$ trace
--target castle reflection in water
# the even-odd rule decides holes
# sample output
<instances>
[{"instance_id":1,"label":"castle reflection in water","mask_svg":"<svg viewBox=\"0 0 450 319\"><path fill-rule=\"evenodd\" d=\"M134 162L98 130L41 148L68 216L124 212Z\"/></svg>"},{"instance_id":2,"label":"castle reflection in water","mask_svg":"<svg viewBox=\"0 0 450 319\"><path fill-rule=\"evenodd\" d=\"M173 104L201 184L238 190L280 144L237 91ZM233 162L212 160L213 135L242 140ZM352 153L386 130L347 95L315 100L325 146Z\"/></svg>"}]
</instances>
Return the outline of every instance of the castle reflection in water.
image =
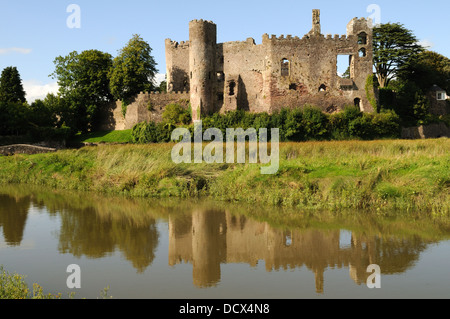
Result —
<instances>
[{"instance_id":1,"label":"castle reflection in water","mask_svg":"<svg viewBox=\"0 0 450 319\"><path fill-rule=\"evenodd\" d=\"M366 272L368 265L377 263L381 268L383 274L388 274L404 272L408 268L418 259L418 254L427 246L420 240L404 240L396 238L384 238L352 233L349 245L341 245L341 230L300 229L302 230L283 231L272 227L267 223L253 220L224 211L204 211L198 210L189 215L169 219L169 264L173 266L182 262L193 263L193 281L196 286L201 287L215 286L221 279L221 263L247 263L251 266L256 266L259 261L263 260L267 271L292 269L299 267L306 267L314 273L315 277L316 292L322 293L324 288L324 271L328 268L337 268L348 267L352 279L358 284L366 283L367 279L370 274Z\"/></svg>"},{"instance_id":2,"label":"castle reflection in water","mask_svg":"<svg viewBox=\"0 0 450 319\"><path fill-rule=\"evenodd\" d=\"M140 274L152 265L161 240L168 240L161 237L158 223L168 224L169 232L169 265L174 266L181 263L190 263L193 267L193 282L196 287L204 288L217 285L221 280L221 265L228 263L246 263L252 267L263 261L267 271L284 270L305 267L314 273L316 292L322 293L324 289L324 271L331 268L347 268L351 279L358 285L365 284L369 275L366 271L369 264L378 264L383 274L403 273L419 259L420 252L424 250L430 242L417 236L401 237L350 232L346 233L346 245L342 244L344 235L340 229L294 228L288 231L273 227L266 222L257 221L239 214L234 210L206 208L202 206L185 208L159 209L139 206L131 202L123 203L123 199L119 200L103 200L95 199L90 202L76 196L62 199L57 197L36 201L34 196L16 196L0 195L0 230L2 227L4 240L8 246L20 246L22 241L30 209L36 208L45 209L51 216L59 216L58 253L71 254L76 257L102 258L118 250Z\"/></svg>"}]
</instances>

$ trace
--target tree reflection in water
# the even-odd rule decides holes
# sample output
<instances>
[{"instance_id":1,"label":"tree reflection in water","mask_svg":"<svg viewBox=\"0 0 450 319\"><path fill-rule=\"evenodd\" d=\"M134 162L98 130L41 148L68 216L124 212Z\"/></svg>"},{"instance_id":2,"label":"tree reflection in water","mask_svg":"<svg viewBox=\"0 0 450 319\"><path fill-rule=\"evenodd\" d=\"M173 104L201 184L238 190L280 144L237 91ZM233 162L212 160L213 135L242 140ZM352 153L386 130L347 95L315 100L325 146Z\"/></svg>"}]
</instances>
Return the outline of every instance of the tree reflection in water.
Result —
<instances>
[{"instance_id":1,"label":"tree reflection in water","mask_svg":"<svg viewBox=\"0 0 450 319\"><path fill-rule=\"evenodd\" d=\"M236 206L188 202L179 203L149 200L134 200L118 197L105 197L81 193L46 192L41 190L24 190L12 187L2 189L0 197L0 223L5 241L9 245L21 246L28 212L31 206L45 207L49 214L59 216L61 223L58 235L58 249L60 253L71 254L76 257L101 258L120 251L140 274L153 264L160 240L168 240L168 265L173 266L184 262L193 264L193 284L200 288L215 286L221 281L221 265L228 263L245 263L254 267L261 261L265 262L266 271L283 270L305 267L314 273L316 293L324 293L324 270L332 268L349 268L349 276L356 284L365 284L369 275L366 271L368 264L378 264L383 274L403 273L414 265L427 245L439 240L421 237L413 231L408 236L369 231L374 225L365 226L358 223L358 231L351 231L351 245L341 247L341 230L335 227L274 227L267 221L256 220L247 216L252 207L243 214ZM158 227L160 223L169 227L168 239L160 237Z\"/></svg>"}]
</instances>

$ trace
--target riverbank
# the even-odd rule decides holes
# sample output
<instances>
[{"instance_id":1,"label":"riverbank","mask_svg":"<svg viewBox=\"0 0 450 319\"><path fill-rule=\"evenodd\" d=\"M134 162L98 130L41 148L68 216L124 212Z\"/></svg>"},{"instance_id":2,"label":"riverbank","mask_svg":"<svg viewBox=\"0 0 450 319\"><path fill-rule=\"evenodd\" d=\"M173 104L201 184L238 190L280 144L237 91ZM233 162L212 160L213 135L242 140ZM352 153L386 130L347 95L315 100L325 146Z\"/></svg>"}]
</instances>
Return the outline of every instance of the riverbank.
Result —
<instances>
[{"instance_id":1,"label":"riverbank","mask_svg":"<svg viewBox=\"0 0 450 319\"><path fill-rule=\"evenodd\" d=\"M280 165L277 175L260 175L260 164L174 164L170 155L174 144L122 145L101 145L72 150L62 150L55 153L30 155L17 155L10 157L0 157L0 183L22 183L56 188L98 192L108 194L121 194L133 197L167 197L186 198L204 196L216 200L274 205L304 209L325 210L358 209L380 211L398 210L446 217L450 216L450 139L437 139L433 140L399 140L285 143L280 143Z\"/></svg>"}]
</instances>

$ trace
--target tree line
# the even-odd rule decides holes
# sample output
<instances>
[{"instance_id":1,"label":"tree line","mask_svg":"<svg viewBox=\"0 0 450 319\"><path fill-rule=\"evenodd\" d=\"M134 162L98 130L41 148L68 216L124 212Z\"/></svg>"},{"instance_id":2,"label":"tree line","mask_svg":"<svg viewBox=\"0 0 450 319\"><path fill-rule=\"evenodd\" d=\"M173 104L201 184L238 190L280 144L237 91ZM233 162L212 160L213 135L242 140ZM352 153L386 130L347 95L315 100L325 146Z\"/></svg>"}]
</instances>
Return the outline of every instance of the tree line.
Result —
<instances>
[{"instance_id":1,"label":"tree line","mask_svg":"<svg viewBox=\"0 0 450 319\"><path fill-rule=\"evenodd\" d=\"M58 81L59 90L57 94L48 94L44 99L35 101L30 104L26 103L25 94L17 67L8 67L4 69L0 78L0 135L13 135L28 134L36 136L37 131L43 131L37 135L44 138L49 136L43 132L53 133L58 137L62 132L68 136L81 132L87 132L95 129L102 111L111 101L119 99L126 102L140 92L155 90L153 81L157 70L157 64L151 54L152 49L149 44L138 35L133 35L125 47L120 50L115 58L110 54L96 50L87 50L80 53L74 51L65 56L56 57L54 61L55 69L50 76Z\"/></svg>"}]
</instances>

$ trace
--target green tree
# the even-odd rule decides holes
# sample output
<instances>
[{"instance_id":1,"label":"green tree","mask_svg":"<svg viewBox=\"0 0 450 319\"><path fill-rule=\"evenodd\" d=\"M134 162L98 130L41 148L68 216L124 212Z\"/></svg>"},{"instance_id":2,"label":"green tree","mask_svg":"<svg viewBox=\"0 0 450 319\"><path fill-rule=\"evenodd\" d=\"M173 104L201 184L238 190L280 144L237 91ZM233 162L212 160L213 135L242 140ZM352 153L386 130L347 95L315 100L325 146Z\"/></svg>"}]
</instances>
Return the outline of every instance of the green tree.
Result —
<instances>
[{"instance_id":1,"label":"green tree","mask_svg":"<svg viewBox=\"0 0 450 319\"><path fill-rule=\"evenodd\" d=\"M450 93L450 59L438 53L427 50L417 55L417 58L412 60L398 76L404 81L412 81L421 89L425 92L429 90L435 84Z\"/></svg>"},{"instance_id":2,"label":"green tree","mask_svg":"<svg viewBox=\"0 0 450 319\"><path fill-rule=\"evenodd\" d=\"M350 79L350 67L347 67L346 71L343 73L341 77L345 79Z\"/></svg>"},{"instance_id":3,"label":"green tree","mask_svg":"<svg viewBox=\"0 0 450 319\"><path fill-rule=\"evenodd\" d=\"M29 110L26 103L16 102L16 103L0 101L0 135L22 135L27 133L28 125Z\"/></svg>"},{"instance_id":4,"label":"green tree","mask_svg":"<svg viewBox=\"0 0 450 319\"><path fill-rule=\"evenodd\" d=\"M22 81L19 73L16 67L6 67L2 72L0 79L0 101L5 102L11 103L15 103L19 102L24 103L26 102L25 96L25 92L22 85Z\"/></svg>"},{"instance_id":5,"label":"green tree","mask_svg":"<svg viewBox=\"0 0 450 319\"><path fill-rule=\"evenodd\" d=\"M64 119L67 123L72 122L70 126L75 130L86 131L95 126L96 119L99 109L114 98L110 92L108 75L112 66L112 55L96 50L88 50L79 54L75 51L64 57L60 56L55 59L55 72L50 75L57 79L59 87L59 96L64 99L64 105L62 115L66 117Z\"/></svg>"},{"instance_id":6,"label":"green tree","mask_svg":"<svg viewBox=\"0 0 450 319\"><path fill-rule=\"evenodd\" d=\"M373 60L379 85L382 88L388 86L390 81L397 76L400 71L414 59L416 58L419 53L423 51L423 47L420 46L417 39L414 35L411 30L406 29L402 24L396 23L387 23L373 29L373 44L374 56Z\"/></svg>"},{"instance_id":7,"label":"green tree","mask_svg":"<svg viewBox=\"0 0 450 319\"><path fill-rule=\"evenodd\" d=\"M119 51L119 55L114 59L112 68L110 74L110 86L112 94L116 99L123 100L129 99L142 92L152 91L153 87L153 81L157 71L156 66L157 65L151 53L152 49L149 44L142 39L139 35L133 35L133 36L126 46Z\"/></svg>"},{"instance_id":8,"label":"green tree","mask_svg":"<svg viewBox=\"0 0 450 319\"><path fill-rule=\"evenodd\" d=\"M159 85L158 89L157 89L160 93L167 92L167 84L166 80L163 80Z\"/></svg>"}]
</instances>

